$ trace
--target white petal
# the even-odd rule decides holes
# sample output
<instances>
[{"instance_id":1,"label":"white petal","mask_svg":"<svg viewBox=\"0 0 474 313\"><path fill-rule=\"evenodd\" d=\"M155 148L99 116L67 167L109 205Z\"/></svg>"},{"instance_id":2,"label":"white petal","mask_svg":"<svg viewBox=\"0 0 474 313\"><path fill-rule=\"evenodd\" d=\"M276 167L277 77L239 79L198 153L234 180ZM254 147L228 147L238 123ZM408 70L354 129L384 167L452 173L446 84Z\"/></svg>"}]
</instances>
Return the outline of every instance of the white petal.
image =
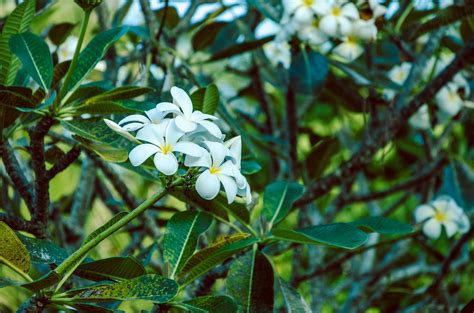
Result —
<instances>
[{"instance_id":1,"label":"white petal","mask_svg":"<svg viewBox=\"0 0 474 313\"><path fill-rule=\"evenodd\" d=\"M177 127L175 123L168 123L168 124L165 131L165 138L166 144L169 144L173 148L180 138L184 135L184 131L183 131Z\"/></svg>"},{"instance_id":2,"label":"white petal","mask_svg":"<svg viewBox=\"0 0 474 313\"><path fill-rule=\"evenodd\" d=\"M207 120L205 119L214 120L218 120L218 118L216 116L208 114L203 113L200 111L194 111L191 115L191 120L194 121Z\"/></svg>"},{"instance_id":3,"label":"white petal","mask_svg":"<svg viewBox=\"0 0 474 313\"><path fill-rule=\"evenodd\" d=\"M341 10L341 15L342 15L348 18L357 19L359 18L359 12L355 4L351 3L348 3L344 5Z\"/></svg>"},{"instance_id":4,"label":"white petal","mask_svg":"<svg viewBox=\"0 0 474 313\"><path fill-rule=\"evenodd\" d=\"M348 35L351 33L352 29L352 25L350 21L347 18L341 17L338 20L338 34L342 36Z\"/></svg>"},{"instance_id":5,"label":"white petal","mask_svg":"<svg viewBox=\"0 0 474 313\"><path fill-rule=\"evenodd\" d=\"M174 154L170 153L164 154L160 152L155 154L154 161L155 167L162 173L166 175L172 175L177 172L178 166L178 162Z\"/></svg>"},{"instance_id":6,"label":"white petal","mask_svg":"<svg viewBox=\"0 0 474 313\"><path fill-rule=\"evenodd\" d=\"M217 125L212 122L204 120L200 120L202 121L198 121L197 123L205 128L211 134L215 137L217 138L221 138L222 134L221 130L220 129Z\"/></svg>"},{"instance_id":7,"label":"white petal","mask_svg":"<svg viewBox=\"0 0 474 313\"><path fill-rule=\"evenodd\" d=\"M199 147L201 150L201 156L199 157L195 157L187 155L186 154L184 165L190 167L202 167L209 168L213 165L212 164L211 158L209 152L205 149L201 147Z\"/></svg>"},{"instance_id":8,"label":"white petal","mask_svg":"<svg viewBox=\"0 0 474 313\"><path fill-rule=\"evenodd\" d=\"M229 161L224 162L224 164L223 164L219 167L220 173L225 174L223 175L233 176L235 173L234 169L236 168L236 167L231 160L227 160Z\"/></svg>"},{"instance_id":9,"label":"white petal","mask_svg":"<svg viewBox=\"0 0 474 313\"><path fill-rule=\"evenodd\" d=\"M123 129L126 131L135 131L144 127L145 124L137 122L133 122L131 123L130 123L123 125Z\"/></svg>"},{"instance_id":10,"label":"white petal","mask_svg":"<svg viewBox=\"0 0 474 313\"><path fill-rule=\"evenodd\" d=\"M218 174L218 177L223 186L227 196L228 204L230 204L234 201L237 194L237 184L235 180L232 177L225 175Z\"/></svg>"},{"instance_id":11,"label":"white petal","mask_svg":"<svg viewBox=\"0 0 474 313\"><path fill-rule=\"evenodd\" d=\"M175 104L168 102L161 102L156 105L156 109L158 112L173 113L182 114L182 113L178 106Z\"/></svg>"},{"instance_id":12,"label":"white petal","mask_svg":"<svg viewBox=\"0 0 474 313\"><path fill-rule=\"evenodd\" d=\"M130 161L133 166L138 166L142 164L144 162L151 156L159 151L159 149L157 146L150 144L141 144L136 147L130 151L129 156Z\"/></svg>"},{"instance_id":13,"label":"white petal","mask_svg":"<svg viewBox=\"0 0 474 313\"><path fill-rule=\"evenodd\" d=\"M239 168L241 163L241 159L242 143L241 136L236 136L226 141L225 144L229 149L234 160L236 164Z\"/></svg>"},{"instance_id":14,"label":"white petal","mask_svg":"<svg viewBox=\"0 0 474 313\"><path fill-rule=\"evenodd\" d=\"M186 132L186 133L194 131L197 127L197 123L195 122L188 121L184 116L177 116L174 120L175 123L178 128L184 132Z\"/></svg>"},{"instance_id":15,"label":"white petal","mask_svg":"<svg viewBox=\"0 0 474 313\"><path fill-rule=\"evenodd\" d=\"M221 143L206 141L205 143L208 148L209 148L212 159L212 165L216 167L220 167L225 158L228 154L230 154L229 150Z\"/></svg>"},{"instance_id":16,"label":"white petal","mask_svg":"<svg viewBox=\"0 0 474 313\"><path fill-rule=\"evenodd\" d=\"M153 126L157 126L155 125L154 125L150 124L149 127L145 127L141 129L137 132L136 138L140 140L148 142L161 147L164 146L163 135L159 128Z\"/></svg>"},{"instance_id":17,"label":"white petal","mask_svg":"<svg viewBox=\"0 0 474 313\"><path fill-rule=\"evenodd\" d=\"M296 20L301 23L306 23L310 22L313 18L314 13L313 12L313 11L305 7L300 7L295 11L294 16L295 20Z\"/></svg>"},{"instance_id":18,"label":"white petal","mask_svg":"<svg viewBox=\"0 0 474 313\"><path fill-rule=\"evenodd\" d=\"M416 208L415 215L416 222L419 223L425 220L434 216L435 215L435 211L432 206L428 205L424 204L426 205L420 205L420 206Z\"/></svg>"},{"instance_id":19,"label":"white petal","mask_svg":"<svg viewBox=\"0 0 474 313\"><path fill-rule=\"evenodd\" d=\"M186 92L182 89L177 87L172 87L170 92L171 92L173 99L180 107L185 116L187 117L191 116L193 108L191 99L190 98Z\"/></svg>"},{"instance_id":20,"label":"white petal","mask_svg":"<svg viewBox=\"0 0 474 313\"><path fill-rule=\"evenodd\" d=\"M457 231L458 229L458 227L456 223L451 221L444 221L443 224L445 228L448 238L452 237Z\"/></svg>"},{"instance_id":21,"label":"white petal","mask_svg":"<svg viewBox=\"0 0 474 313\"><path fill-rule=\"evenodd\" d=\"M161 122L166 114L167 113L159 111L156 109L157 108L146 111L145 112L145 113L152 123L153 123L157 124Z\"/></svg>"},{"instance_id":22,"label":"white petal","mask_svg":"<svg viewBox=\"0 0 474 313\"><path fill-rule=\"evenodd\" d=\"M335 54L351 62L357 58L362 54L364 50L361 46L356 43L350 42L344 42L340 44L333 50Z\"/></svg>"},{"instance_id":23,"label":"white petal","mask_svg":"<svg viewBox=\"0 0 474 313\"><path fill-rule=\"evenodd\" d=\"M435 239L439 237L441 233L441 224L439 223L434 219L429 219L423 226L423 231L425 234L427 236L431 238Z\"/></svg>"},{"instance_id":24,"label":"white petal","mask_svg":"<svg viewBox=\"0 0 474 313\"><path fill-rule=\"evenodd\" d=\"M196 190L201 197L207 200L210 200L216 197L219 192L220 188L220 182L216 175L212 175L208 170L203 171L200 175L196 181L196 185L195 186Z\"/></svg>"},{"instance_id":25,"label":"white petal","mask_svg":"<svg viewBox=\"0 0 474 313\"><path fill-rule=\"evenodd\" d=\"M470 222L467 216L463 213L461 217L459 218L458 223L458 228L460 233L465 233L469 231L470 227Z\"/></svg>"},{"instance_id":26,"label":"white petal","mask_svg":"<svg viewBox=\"0 0 474 313\"><path fill-rule=\"evenodd\" d=\"M330 36L335 37L338 35L338 25L337 21L335 17L330 15L326 15L328 16L325 16L320 20L319 27L324 33Z\"/></svg>"},{"instance_id":27,"label":"white petal","mask_svg":"<svg viewBox=\"0 0 474 313\"><path fill-rule=\"evenodd\" d=\"M203 153L202 152L202 148L197 145L197 144L190 142L179 142L174 146L173 151L174 151L178 152L195 157L201 157Z\"/></svg>"},{"instance_id":28,"label":"white petal","mask_svg":"<svg viewBox=\"0 0 474 313\"><path fill-rule=\"evenodd\" d=\"M150 121L147 117L142 115L135 114L126 117L121 120L118 124L121 125L132 122L140 122L138 123L145 124L150 123Z\"/></svg>"},{"instance_id":29,"label":"white petal","mask_svg":"<svg viewBox=\"0 0 474 313\"><path fill-rule=\"evenodd\" d=\"M104 119L104 121L109 128L115 132L133 142L140 143L138 140L125 129L113 121L108 119Z\"/></svg>"}]
</instances>

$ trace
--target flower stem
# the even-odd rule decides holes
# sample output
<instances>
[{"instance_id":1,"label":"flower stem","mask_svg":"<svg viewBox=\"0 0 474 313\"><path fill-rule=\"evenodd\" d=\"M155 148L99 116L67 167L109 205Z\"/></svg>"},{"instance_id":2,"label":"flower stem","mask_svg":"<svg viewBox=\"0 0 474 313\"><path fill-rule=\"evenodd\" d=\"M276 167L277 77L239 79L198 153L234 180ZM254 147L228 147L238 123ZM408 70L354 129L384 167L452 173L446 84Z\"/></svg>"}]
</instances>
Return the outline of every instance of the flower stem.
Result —
<instances>
[{"instance_id":1,"label":"flower stem","mask_svg":"<svg viewBox=\"0 0 474 313\"><path fill-rule=\"evenodd\" d=\"M67 90L67 87L70 82L73 72L76 66L78 61L78 57L80 52L87 28L89 20L92 10L87 10L89 11L84 11L84 16L82 20L81 25L80 34L71 63L68 69L65 79L61 88L56 103L55 101L56 106L61 103L65 94Z\"/></svg>"}]
</instances>

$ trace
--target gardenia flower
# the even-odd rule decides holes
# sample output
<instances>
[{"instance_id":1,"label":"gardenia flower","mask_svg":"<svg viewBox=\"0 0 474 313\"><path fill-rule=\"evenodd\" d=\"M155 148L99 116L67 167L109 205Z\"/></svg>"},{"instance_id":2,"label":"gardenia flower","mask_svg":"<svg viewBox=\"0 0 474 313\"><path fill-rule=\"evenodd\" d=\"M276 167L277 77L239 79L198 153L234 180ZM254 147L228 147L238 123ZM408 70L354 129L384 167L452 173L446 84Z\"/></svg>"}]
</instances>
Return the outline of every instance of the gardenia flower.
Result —
<instances>
[{"instance_id":1,"label":"gardenia flower","mask_svg":"<svg viewBox=\"0 0 474 313\"><path fill-rule=\"evenodd\" d=\"M136 136L137 139L147 142L139 145L130 151L129 158L133 166L139 166L154 154L154 163L156 168L162 173L166 175L172 175L176 173L178 168L178 161L173 152L177 152L196 157L200 157L203 149L194 143L185 141L179 141L184 134L184 133L175 127L174 123L168 123L165 128L163 125L150 125L150 127L144 128L139 131Z\"/></svg>"},{"instance_id":2,"label":"gardenia flower","mask_svg":"<svg viewBox=\"0 0 474 313\"><path fill-rule=\"evenodd\" d=\"M457 232L464 233L469 230L470 226L469 220L463 211L450 196L441 196L429 204L425 204L418 207L415 212L415 218L418 223L423 222L423 231L427 237L435 239L440 236L442 227L445 229L448 238L453 236Z\"/></svg>"},{"instance_id":3,"label":"gardenia flower","mask_svg":"<svg viewBox=\"0 0 474 313\"><path fill-rule=\"evenodd\" d=\"M309 23L313 18L315 14L323 14L327 11L328 7L327 0L283 0L283 5L286 15L291 15L297 22L302 23Z\"/></svg>"},{"instance_id":4,"label":"gardenia flower","mask_svg":"<svg viewBox=\"0 0 474 313\"><path fill-rule=\"evenodd\" d=\"M199 195L205 199L210 200L215 198L219 192L221 184L224 188L227 198L229 204L233 202L237 194L238 186L234 176L235 173L232 160L225 161L226 157L229 153L229 150L222 143L206 141L205 144L208 148L210 152L198 157L186 158L185 165L190 166L204 167L205 169L198 177L196 181L195 188Z\"/></svg>"},{"instance_id":5,"label":"gardenia flower","mask_svg":"<svg viewBox=\"0 0 474 313\"><path fill-rule=\"evenodd\" d=\"M172 87L171 92L174 103L166 102L159 103L156 108L159 112L163 112L166 115L170 113L176 114L173 121L180 130L186 133L194 131L200 126L204 127L206 129L213 135L218 138L222 137L222 133L219 128L209 120L218 120L215 116L203 113L199 111L193 111L193 107L191 99L183 89L176 87Z\"/></svg>"},{"instance_id":6,"label":"gardenia flower","mask_svg":"<svg viewBox=\"0 0 474 313\"><path fill-rule=\"evenodd\" d=\"M427 105L425 104L419 108L419 109L409 120L410 125L416 129L425 130L429 129L431 127L429 110Z\"/></svg>"},{"instance_id":7,"label":"gardenia flower","mask_svg":"<svg viewBox=\"0 0 474 313\"><path fill-rule=\"evenodd\" d=\"M339 37L344 36L350 33L351 29L352 22L359 19L359 12L355 4L351 3L346 3L341 5L340 2L336 1L333 4L323 15L319 23L319 27L323 32L332 37Z\"/></svg>"}]
</instances>

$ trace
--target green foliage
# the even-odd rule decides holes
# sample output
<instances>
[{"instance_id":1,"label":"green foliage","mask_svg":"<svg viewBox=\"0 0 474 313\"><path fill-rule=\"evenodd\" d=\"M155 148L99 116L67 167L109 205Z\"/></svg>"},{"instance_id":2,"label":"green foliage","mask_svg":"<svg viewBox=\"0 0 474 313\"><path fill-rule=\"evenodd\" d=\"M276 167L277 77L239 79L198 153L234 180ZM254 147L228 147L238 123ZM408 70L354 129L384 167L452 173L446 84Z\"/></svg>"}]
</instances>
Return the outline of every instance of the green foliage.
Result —
<instances>
[{"instance_id":1,"label":"green foliage","mask_svg":"<svg viewBox=\"0 0 474 313\"><path fill-rule=\"evenodd\" d=\"M167 231L164 236L163 243L165 260L170 263L171 269L170 277L173 278L179 273L186 262L195 250L199 236L209 228L213 220L211 215L203 212L178 212L170 219L167 225Z\"/></svg>"},{"instance_id":2,"label":"green foliage","mask_svg":"<svg viewBox=\"0 0 474 313\"><path fill-rule=\"evenodd\" d=\"M63 22L65 23L60 23L52 26L48 32L48 37L51 41L51 42L57 46L61 45L68 37L74 29L76 25L76 24L69 23L67 22Z\"/></svg>"},{"instance_id":3,"label":"green foliage","mask_svg":"<svg viewBox=\"0 0 474 313\"><path fill-rule=\"evenodd\" d=\"M302 195L304 191L304 187L296 183L286 182L275 182L265 188L264 199L264 208L263 213L268 221L270 226L278 224L281 220L285 218L290 211L294 202L299 199Z\"/></svg>"},{"instance_id":4,"label":"green foliage","mask_svg":"<svg viewBox=\"0 0 474 313\"><path fill-rule=\"evenodd\" d=\"M11 51L17 55L30 75L44 90L48 90L51 84L53 76L53 65L51 56L47 45L42 38L28 32L14 35L13 34L9 40Z\"/></svg>"},{"instance_id":5,"label":"green foliage","mask_svg":"<svg viewBox=\"0 0 474 313\"><path fill-rule=\"evenodd\" d=\"M274 229L272 233L274 237L283 240L304 244L323 244L335 247L350 249L353 249L358 247L365 243L368 239L366 234L350 224L340 223L331 224L312 226L304 228L292 230L288 229Z\"/></svg>"},{"instance_id":6,"label":"green foliage","mask_svg":"<svg viewBox=\"0 0 474 313\"><path fill-rule=\"evenodd\" d=\"M289 77L291 84L297 93L298 92L304 94L312 94L318 90L323 84L329 70L327 59L322 55L313 51L308 52L304 50L301 50L292 58L292 62L289 71Z\"/></svg>"},{"instance_id":7,"label":"green foliage","mask_svg":"<svg viewBox=\"0 0 474 313\"><path fill-rule=\"evenodd\" d=\"M227 280L227 292L232 296L239 306L239 312L273 312L274 293L273 289L274 279L274 275L272 266L267 257L254 247L254 249L236 259L231 266Z\"/></svg>"},{"instance_id":8,"label":"green foliage","mask_svg":"<svg viewBox=\"0 0 474 313\"><path fill-rule=\"evenodd\" d=\"M324 172L330 163L332 159L341 148L341 144L337 138L328 138L320 141L313 147L307 157L305 162L309 177L313 179L319 178Z\"/></svg>"},{"instance_id":9,"label":"green foliage","mask_svg":"<svg viewBox=\"0 0 474 313\"><path fill-rule=\"evenodd\" d=\"M75 274L86 279L96 281L110 280L113 281L122 281L140 276L145 275L146 271L143 265L134 258L135 257L115 257L84 263L78 266Z\"/></svg>"},{"instance_id":10,"label":"green foliage","mask_svg":"<svg viewBox=\"0 0 474 313\"><path fill-rule=\"evenodd\" d=\"M16 56L9 50L9 40L12 35L25 32L29 28L35 12L35 0L26 0L16 7L12 13L8 17L5 23L0 39L0 84L9 85L13 84L17 73L20 67L20 62Z\"/></svg>"},{"instance_id":11,"label":"green foliage","mask_svg":"<svg viewBox=\"0 0 474 313\"><path fill-rule=\"evenodd\" d=\"M407 234L413 232L413 227L410 225L393 220L378 216L372 216L351 222L351 224L365 231L372 232L376 232L382 234Z\"/></svg>"},{"instance_id":12,"label":"green foliage","mask_svg":"<svg viewBox=\"0 0 474 313\"><path fill-rule=\"evenodd\" d=\"M306 313L310 313L311 311L308 305L305 301L303 297L290 285L280 278L278 281L279 286L284 299L285 305L287 312L295 313L297 312Z\"/></svg>"},{"instance_id":13,"label":"green foliage","mask_svg":"<svg viewBox=\"0 0 474 313\"><path fill-rule=\"evenodd\" d=\"M250 51L257 49L261 47L265 44L269 42L273 39L273 36L269 36L264 38L246 42L241 43L225 49L219 51L212 55L208 62L212 62L217 61Z\"/></svg>"},{"instance_id":14,"label":"green foliage","mask_svg":"<svg viewBox=\"0 0 474 313\"><path fill-rule=\"evenodd\" d=\"M0 131L12 124L19 117L21 112L17 109L21 107L26 108L30 108L34 106L34 104L31 100L32 93L31 89L28 88L12 86L12 87L0 85Z\"/></svg>"},{"instance_id":15,"label":"green foliage","mask_svg":"<svg viewBox=\"0 0 474 313\"><path fill-rule=\"evenodd\" d=\"M179 303L179 307L183 307L190 312L197 313L202 313L206 312L211 313L237 313L237 306L233 299L227 296L203 296Z\"/></svg>"},{"instance_id":16,"label":"green foliage","mask_svg":"<svg viewBox=\"0 0 474 313\"><path fill-rule=\"evenodd\" d=\"M18 272L28 273L30 269L30 256L28 251L14 232L8 225L3 222L0 222L0 263L3 263Z\"/></svg>"}]
</instances>

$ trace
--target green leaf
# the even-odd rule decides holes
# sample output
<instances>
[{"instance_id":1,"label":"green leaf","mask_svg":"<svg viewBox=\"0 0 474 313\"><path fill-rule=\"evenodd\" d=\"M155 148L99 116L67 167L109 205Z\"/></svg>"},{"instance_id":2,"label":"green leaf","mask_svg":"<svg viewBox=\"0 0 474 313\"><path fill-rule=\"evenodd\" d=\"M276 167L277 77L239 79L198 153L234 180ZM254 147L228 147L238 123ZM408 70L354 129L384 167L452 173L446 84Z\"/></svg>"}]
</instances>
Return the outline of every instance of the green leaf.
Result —
<instances>
[{"instance_id":1,"label":"green leaf","mask_svg":"<svg viewBox=\"0 0 474 313\"><path fill-rule=\"evenodd\" d=\"M193 105L193 109L195 110L202 111L203 103L206 90L206 88L199 88L190 95L191 100Z\"/></svg>"},{"instance_id":2,"label":"green leaf","mask_svg":"<svg viewBox=\"0 0 474 313\"><path fill-rule=\"evenodd\" d=\"M373 217L368 217L358 220L351 222L351 224L359 228L364 231L371 232L376 232L382 234L407 234L413 232L413 228L411 225L403 223L390 219L379 216L371 216Z\"/></svg>"},{"instance_id":3,"label":"green leaf","mask_svg":"<svg viewBox=\"0 0 474 313\"><path fill-rule=\"evenodd\" d=\"M25 246L30 255L31 262L35 263L44 264L59 264L63 261L68 257L68 252L64 249L52 242L48 240L46 240L29 237L19 234L19 237Z\"/></svg>"},{"instance_id":4,"label":"green leaf","mask_svg":"<svg viewBox=\"0 0 474 313\"><path fill-rule=\"evenodd\" d=\"M305 301L303 297L299 294L297 290L296 290L283 280L284 279L278 278L280 289L282 293L286 308L286 312L295 313L311 313L311 310L308 305Z\"/></svg>"},{"instance_id":5,"label":"green leaf","mask_svg":"<svg viewBox=\"0 0 474 313\"><path fill-rule=\"evenodd\" d=\"M227 296L203 296L186 301L178 303L179 307L183 307L190 312L197 313L237 313L237 305L233 299Z\"/></svg>"},{"instance_id":6,"label":"green leaf","mask_svg":"<svg viewBox=\"0 0 474 313\"><path fill-rule=\"evenodd\" d=\"M474 210L474 193L472 192L474 189L474 170L466 163L462 161L454 161L448 166L444 168L443 175L443 182L439 191L438 190L438 195L448 195L452 197L460 207L467 211L471 211Z\"/></svg>"},{"instance_id":7,"label":"green leaf","mask_svg":"<svg viewBox=\"0 0 474 313\"><path fill-rule=\"evenodd\" d=\"M122 86L117 88L113 89L92 97L87 100L85 104L100 103L110 101L132 99L139 96L155 91L153 88L146 87L132 86Z\"/></svg>"},{"instance_id":8,"label":"green leaf","mask_svg":"<svg viewBox=\"0 0 474 313\"><path fill-rule=\"evenodd\" d=\"M312 94L322 86L329 71L329 68L327 60L324 56L317 52L301 50L296 55L292 56L292 60L289 72L289 79L296 92L304 94Z\"/></svg>"},{"instance_id":9,"label":"green leaf","mask_svg":"<svg viewBox=\"0 0 474 313\"><path fill-rule=\"evenodd\" d=\"M28 273L30 269L30 256L26 248L20 240L12 229L5 223L0 221L0 262L5 264L13 269L18 272Z\"/></svg>"},{"instance_id":10,"label":"green leaf","mask_svg":"<svg viewBox=\"0 0 474 313\"><path fill-rule=\"evenodd\" d=\"M74 308L78 309L78 312L97 313L111 313L126 312L124 311L115 309L111 309L93 304L79 303L69 304Z\"/></svg>"},{"instance_id":11,"label":"green leaf","mask_svg":"<svg viewBox=\"0 0 474 313\"><path fill-rule=\"evenodd\" d=\"M254 50L261 47L265 44L273 40L274 36L270 36L251 41L244 42L230 47L220 51L214 54L207 62L212 62L220 60L234 56L240 54Z\"/></svg>"},{"instance_id":12,"label":"green leaf","mask_svg":"<svg viewBox=\"0 0 474 313\"><path fill-rule=\"evenodd\" d=\"M334 138L323 139L314 146L311 150L307 157L305 162L308 175L311 179L315 179L319 178L330 163L335 154L340 151L341 147L340 143L338 139L334 137Z\"/></svg>"},{"instance_id":13,"label":"green leaf","mask_svg":"<svg viewBox=\"0 0 474 313\"><path fill-rule=\"evenodd\" d=\"M167 225L167 230L164 236L163 242L164 254L165 260L170 263L171 269L170 277L173 278L179 273L186 262L193 253L195 251L199 235L206 231L212 223L213 219L211 215L203 212L195 212L188 211L184 212L178 212L172 216Z\"/></svg>"},{"instance_id":14,"label":"green leaf","mask_svg":"<svg viewBox=\"0 0 474 313\"><path fill-rule=\"evenodd\" d=\"M76 108L76 114L80 115L84 113L95 114L132 114L142 112L142 111L129 108L122 105L121 103L107 100L101 101L96 100L93 102L87 102L81 105Z\"/></svg>"},{"instance_id":15,"label":"green leaf","mask_svg":"<svg viewBox=\"0 0 474 313\"><path fill-rule=\"evenodd\" d=\"M262 167L257 161L253 160L242 160L241 165L241 173L244 175L250 175L254 174L258 172L262 169Z\"/></svg>"},{"instance_id":16,"label":"green leaf","mask_svg":"<svg viewBox=\"0 0 474 313\"><path fill-rule=\"evenodd\" d=\"M52 26L48 32L48 37L51 41L51 42L57 46L61 45L67 38L71 33L72 32L76 25L76 24L69 23L65 22L66 23L60 23Z\"/></svg>"},{"instance_id":17,"label":"green leaf","mask_svg":"<svg viewBox=\"0 0 474 313\"><path fill-rule=\"evenodd\" d=\"M135 257L113 257L109 258L86 263L79 265L74 274L86 279L96 281L108 280L115 281L121 281L134 278L140 276L145 275L146 271L143 265L134 258Z\"/></svg>"},{"instance_id":18,"label":"green leaf","mask_svg":"<svg viewBox=\"0 0 474 313\"><path fill-rule=\"evenodd\" d=\"M98 62L102 59L109 47L127 32L127 27L119 27L107 30L96 35L85 48L81 52L79 56L77 65L73 72L70 82L66 89L67 92L74 90L87 75L94 69Z\"/></svg>"},{"instance_id":19,"label":"green leaf","mask_svg":"<svg viewBox=\"0 0 474 313\"><path fill-rule=\"evenodd\" d=\"M219 91L216 85L215 84L211 84L206 88L203 100L202 112L206 114L210 114L213 115L216 111L219 104Z\"/></svg>"},{"instance_id":20,"label":"green leaf","mask_svg":"<svg viewBox=\"0 0 474 313\"><path fill-rule=\"evenodd\" d=\"M229 24L226 22L217 21L208 24L199 29L194 35L192 39L192 44L194 52L195 51L201 50L205 48L211 44L214 40L219 32L221 31L224 26Z\"/></svg>"},{"instance_id":21,"label":"green leaf","mask_svg":"<svg viewBox=\"0 0 474 313\"><path fill-rule=\"evenodd\" d=\"M14 35L13 34L9 40L9 44L12 52L16 54L23 64L24 67L30 75L44 90L48 90L51 85L53 74L53 64L49 48L42 38L29 32Z\"/></svg>"},{"instance_id":22,"label":"green leaf","mask_svg":"<svg viewBox=\"0 0 474 313\"><path fill-rule=\"evenodd\" d=\"M270 227L280 222L290 211L294 202L301 197L304 191L304 187L296 183L288 182L276 182L269 185L265 188L264 199L264 206L263 213L269 222Z\"/></svg>"},{"instance_id":23,"label":"green leaf","mask_svg":"<svg viewBox=\"0 0 474 313\"><path fill-rule=\"evenodd\" d=\"M106 284L72 290L66 293L67 297L72 295L71 302L82 302L89 301L94 302L113 301L120 300L124 301L137 300L148 300L157 303L165 303L173 299L178 294L178 284L174 281L155 274L148 274L118 283L110 284Z\"/></svg>"},{"instance_id":24,"label":"green leaf","mask_svg":"<svg viewBox=\"0 0 474 313\"><path fill-rule=\"evenodd\" d=\"M11 14L10 13L4 25L2 34L0 37L0 84L9 85L13 84L17 73L20 67L20 62L16 56L10 51L9 44L10 35L21 33L26 31L31 23L35 12L35 0L26 0L16 7Z\"/></svg>"},{"instance_id":25,"label":"green leaf","mask_svg":"<svg viewBox=\"0 0 474 313\"><path fill-rule=\"evenodd\" d=\"M221 240L207 248L201 250L195 253L189 260L183 269L183 273L187 273L183 283L185 285L190 283L216 266L220 264L229 258L254 244L258 242L257 238L252 237L248 238L240 239L234 242L230 242L235 239L228 239L224 242ZM218 246L222 244L224 246Z\"/></svg>"},{"instance_id":26,"label":"green leaf","mask_svg":"<svg viewBox=\"0 0 474 313\"><path fill-rule=\"evenodd\" d=\"M73 138L79 142L84 146L90 150L95 152L97 154L104 160L110 162L119 163L124 162L128 160L128 150L121 148L116 148L112 146L101 143L97 143L76 135L73 135Z\"/></svg>"},{"instance_id":27,"label":"green leaf","mask_svg":"<svg viewBox=\"0 0 474 313\"><path fill-rule=\"evenodd\" d=\"M6 87L0 85L0 132L6 127L10 126L22 113L17 109L21 107L30 108L34 106L33 102L31 101L32 95L31 89L22 87L10 86Z\"/></svg>"},{"instance_id":28,"label":"green leaf","mask_svg":"<svg viewBox=\"0 0 474 313\"><path fill-rule=\"evenodd\" d=\"M239 306L240 312L253 313L263 312L261 313L273 312L274 292L274 275L272 266L267 257L258 250L255 245L254 249L236 259L232 264L226 281L227 293L232 296Z\"/></svg>"},{"instance_id":29,"label":"green leaf","mask_svg":"<svg viewBox=\"0 0 474 313\"><path fill-rule=\"evenodd\" d=\"M8 278L2 277L0 277L0 289L2 288L14 286L19 286L23 283L22 282L13 280Z\"/></svg>"},{"instance_id":30,"label":"green leaf","mask_svg":"<svg viewBox=\"0 0 474 313\"><path fill-rule=\"evenodd\" d=\"M354 226L344 223L333 223L335 224L318 225L294 230L286 229L275 229L271 232L275 238L292 242L307 244L323 244L335 247L350 249L356 248L365 243L368 239L368 235Z\"/></svg>"},{"instance_id":31,"label":"green leaf","mask_svg":"<svg viewBox=\"0 0 474 313\"><path fill-rule=\"evenodd\" d=\"M61 277L60 275L53 271L51 271L46 274L40 278L30 283L24 284L21 286L28 289L34 292L37 292L41 290L51 286L60 281Z\"/></svg>"}]
</instances>

